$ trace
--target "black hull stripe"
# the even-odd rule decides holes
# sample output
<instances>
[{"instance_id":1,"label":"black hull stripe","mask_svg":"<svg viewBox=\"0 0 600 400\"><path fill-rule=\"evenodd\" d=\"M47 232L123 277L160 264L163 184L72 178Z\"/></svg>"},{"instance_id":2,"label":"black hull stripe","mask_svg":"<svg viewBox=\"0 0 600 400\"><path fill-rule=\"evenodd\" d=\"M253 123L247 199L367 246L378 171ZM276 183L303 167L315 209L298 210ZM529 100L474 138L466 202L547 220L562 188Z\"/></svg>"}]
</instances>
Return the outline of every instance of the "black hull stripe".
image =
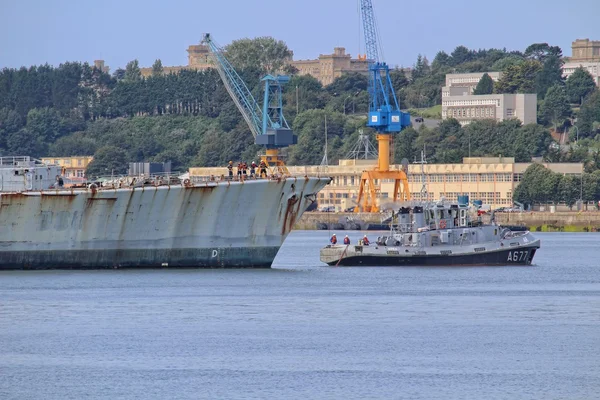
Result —
<instances>
[{"instance_id":1,"label":"black hull stripe","mask_svg":"<svg viewBox=\"0 0 600 400\"><path fill-rule=\"evenodd\" d=\"M342 258L338 266L474 266L515 265L530 265L538 247L520 247L517 248L485 253L474 253L463 255L430 255L406 257L401 255L399 256L371 256L367 255ZM339 263L337 260L327 264L334 266Z\"/></svg>"},{"instance_id":2,"label":"black hull stripe","mask_svg":"<svg viewBox=\"0 0 600 400\"><path fill-rule=\"evenodd\" d=\"M280 247L249 247L246 248L160 249L98 250L31 251L10 251L0 252L0 269L92 269L115 268L158 268L162 267L175 268L183 267L202 268L270 268Z\"/></svg>"}]
</instances>

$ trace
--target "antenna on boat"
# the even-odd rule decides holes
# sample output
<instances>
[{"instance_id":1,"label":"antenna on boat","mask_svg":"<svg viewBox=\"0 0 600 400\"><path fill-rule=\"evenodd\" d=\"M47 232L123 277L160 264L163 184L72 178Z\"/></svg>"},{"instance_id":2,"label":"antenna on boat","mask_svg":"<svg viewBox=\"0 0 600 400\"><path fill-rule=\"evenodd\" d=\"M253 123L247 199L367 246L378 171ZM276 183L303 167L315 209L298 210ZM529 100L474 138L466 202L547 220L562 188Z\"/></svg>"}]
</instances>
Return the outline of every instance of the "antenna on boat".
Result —
<instances>
[{"instance_id":1,"label":"antenna on boat","mask_svg":"<svg viewBox=\"0 0 600 400\"><path fill-rule=\"evenodd\" d=\"M426 158L426 148L424 144L424 148L421 152L421 159L420 161L416 161L416 156L414 163L417 164L421 164L421 178L422 186L420 191L421 195L421 200L424 201L428 200L428 195L426 183L426 179L424 169L424 165L427 163Z\"/></svg>"}]
</instances>

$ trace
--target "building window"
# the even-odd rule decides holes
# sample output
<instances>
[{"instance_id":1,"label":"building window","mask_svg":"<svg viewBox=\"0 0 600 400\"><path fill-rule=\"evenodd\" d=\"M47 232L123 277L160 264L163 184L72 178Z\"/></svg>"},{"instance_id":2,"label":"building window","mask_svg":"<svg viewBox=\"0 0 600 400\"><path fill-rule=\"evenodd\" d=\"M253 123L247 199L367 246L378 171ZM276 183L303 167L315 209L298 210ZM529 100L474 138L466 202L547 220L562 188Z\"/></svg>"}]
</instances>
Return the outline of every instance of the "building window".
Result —
<instances>
[{"instance_id":1,"label":"building window","mask_svg":"<svg viewBox=\"0 0 600 400\"><path fill-rule=\"evenodd\" d=\"M506 114L507 118L510 118L514 116L514 114L513 109L509 109L511 108L507 109L506 110Z\"/></svg>"}]
</instances>

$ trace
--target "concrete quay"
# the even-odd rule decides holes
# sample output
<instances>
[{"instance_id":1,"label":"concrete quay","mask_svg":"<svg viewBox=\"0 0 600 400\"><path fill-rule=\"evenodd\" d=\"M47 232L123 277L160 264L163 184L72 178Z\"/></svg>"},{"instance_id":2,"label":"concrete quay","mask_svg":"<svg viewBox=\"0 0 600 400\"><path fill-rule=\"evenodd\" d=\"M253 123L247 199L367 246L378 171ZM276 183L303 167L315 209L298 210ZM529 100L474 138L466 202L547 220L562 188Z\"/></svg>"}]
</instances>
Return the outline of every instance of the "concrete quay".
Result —
<instances>
[{"instance_id":1,"label":"concrete quay","mask_svg":"<svg viewBox=\"0 0 600 400\"><path fill-rule=\"evenodd\" d=\"M600 231L600 211L585 211L579 212L575 211L565 212L535 212L495 213L497 223L504 225L526 226L530 231L537 232L595 232ZM384 214L374 213L340 213L306 212L295 225L293 229L300 230L310 230L319 229L319 224L327 224L331 229L342 230L340 221L346 221L347 218L351 221L360 221L359 224L364 229L364 224L381 224Z\"/></svg>"}]
</instances>

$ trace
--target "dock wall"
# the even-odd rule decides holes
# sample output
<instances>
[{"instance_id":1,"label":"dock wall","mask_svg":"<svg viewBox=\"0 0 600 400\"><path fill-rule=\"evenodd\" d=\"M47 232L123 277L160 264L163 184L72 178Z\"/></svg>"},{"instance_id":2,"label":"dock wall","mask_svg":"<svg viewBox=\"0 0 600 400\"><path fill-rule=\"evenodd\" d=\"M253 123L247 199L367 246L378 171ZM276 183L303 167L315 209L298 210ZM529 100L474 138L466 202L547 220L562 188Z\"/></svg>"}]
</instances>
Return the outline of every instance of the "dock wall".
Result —
<instances>
[{"instance_id":1,"label":"dock wall","mask_svg":"<svg viewBox=\"0 0 600 400\"><path fill-rule=\"evenodd\" d=\"M526 226L530 230L536 232L593 232L600 231L600 211L586 211L580 212L575 211L571 212L533 212L511 213L495 213L497 222L504 225L513 225ZM308 230L317 229L317 224L322 223L331 224L336 223L342 218L348 217L358 219L368 223L381 223L381 214L360 213L356 214L352 213L338 213L306 212L296 224L294 229L299 230Z\"/></svg>"}]
</instances>

